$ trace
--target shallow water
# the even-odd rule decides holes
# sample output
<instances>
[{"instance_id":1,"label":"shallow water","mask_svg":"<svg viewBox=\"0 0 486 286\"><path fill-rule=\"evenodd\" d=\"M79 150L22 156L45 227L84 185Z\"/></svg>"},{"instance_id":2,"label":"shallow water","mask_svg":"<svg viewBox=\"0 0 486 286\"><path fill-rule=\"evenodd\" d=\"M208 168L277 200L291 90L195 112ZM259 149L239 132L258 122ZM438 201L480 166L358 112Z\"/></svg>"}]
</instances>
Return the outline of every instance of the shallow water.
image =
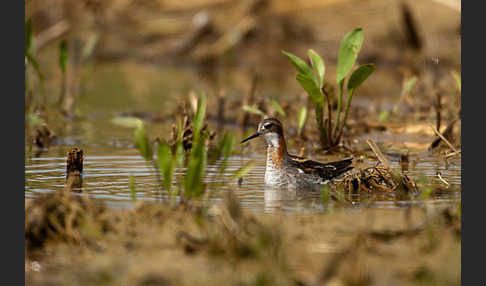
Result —
<instances>
[{"instance_id":1,"label":"shallow water","mask_svg":"<svg viewBox=\"0 0 486 286\"><path fill-rule=\"evenodd\" d=\"M54 130L59 138L54 146L37 157L27 150L25 166L25 196L27 200L33 198L39 193L50 192L64 188L66 152L71 146L79 146L85 151L83 192L105 201L112 207L131 207L133 204L129 187L130 175L134 176L137 200L157 200L159 196L158 182L153 169L147 165L134 147L133 140L133 129L115 125L109 121L122 112L140 111L145 112L157 111L162 116L177 104L177 97L187 93L188 87L205 85L195 75L187 71L182 72L136 66L131 65L127 66L101 66L96 69L80 98L78 109L81 117ZM222 179L217 172L220 162L209 163L205 180L209 187L209 200L216 202L223 200L225 192L233 189L244 207L257 211L270 212L320 212L344 204L334 199L322 204L321 194L289 191L276 191L264 187L265 156L264 149L257 153L235 146L241 155L233 155L229 159L227 172ZM445 185L437 179L436 173L440 172L442 176L450 185L447 189L430 197L427 202L436 204L457 204L461 196L461 158L451 158L448 164L428 152L412 153L411 160L417 160L416 165L410 167L408 174L420 183L425 176L428 186L435 188ZM345 209L358 209L364 206L384 208L399 208L409 205L424 204L418 199L407 201L400 201L389 195L376 196L346 197ZM171 119L162 123L146 123L147 133L151 139L157 138L169 139ZM245 165L251 161L255 161L255 167L244 177L241 185L230 179L231 172ZM184 168L175 171L174 185L184 174ZM210 184L223 181L228 183L215 191ZM397 157L389 156L393 168L400 168ZM236 89L228 91L228 97L236 96L243 91ZM331 159L314 155L312 159L323 161ZM364 161L365 165L374 165L376 161ZM232 130L237 134L243 136L239 130Z\"/></svg>"},{"instance_id":2,"label":"shallow water","mask_svg":"<svg viewBox=\"0 0 486 286\"><path fill-rule=\"evenodd\" d=\"M290 190L275 190L265 187L263 183L265 168L265 154L250 155L246 154L239 156L231 156L228 161L227 171L222 177L218 172L220 161L208 165L205 181L208 185L209 201L220 202L224 197L225 192L233 190L244 207L261 212L282 212L286 213L303 212L320 212L341 204L337 201L332 199L326 203L321 202L321 193ZM160 197L157 178L153 168L147 165L136 149L120 148L112 154L98 155L97 149L101 149L98 153L104 153L103 148L91 147L85 147L83 191L95 198L103 199L109 206L125 208L133 205L129 184L130 175L134 177L137 200L148 200L157 201ZM49 192L62 189L64 185L66 160L65 156L55 156L67 147L56 147L45 153L41 157L28 159L25 168L26 181L25 193L26 199L31 199L40 193ZM442 162L435 162L432 156L417 163L413 169L409 169L409 176L419 181L427 178L428 185L435 188L440 185L436 176L437 171L441 172L442 176L450 185L448 189L428 199L427 202L437 204L455 204L461 197L460 186L461 182L460 171L460 165L452 160L447 166ZM392 195L368 195L359 197L347 196L345 205L346 209L358 209L365 206L383 208L400 208L409 205L419 205L424 202L417 198L407 201L400 201ZM241 185L235 180L230 178L232 172L245 165L251 161L255 162L255 166L243 179ZM173 187L177 187L176 182L184 177L184 169L177 169L175 174ZM210 184L218 182L227 182L223 187L215 188ZM398 168L398 162L392 162L392 168ZM163 196L167 198L167 192L163 191Z\"/></svg>"}]
</instances>

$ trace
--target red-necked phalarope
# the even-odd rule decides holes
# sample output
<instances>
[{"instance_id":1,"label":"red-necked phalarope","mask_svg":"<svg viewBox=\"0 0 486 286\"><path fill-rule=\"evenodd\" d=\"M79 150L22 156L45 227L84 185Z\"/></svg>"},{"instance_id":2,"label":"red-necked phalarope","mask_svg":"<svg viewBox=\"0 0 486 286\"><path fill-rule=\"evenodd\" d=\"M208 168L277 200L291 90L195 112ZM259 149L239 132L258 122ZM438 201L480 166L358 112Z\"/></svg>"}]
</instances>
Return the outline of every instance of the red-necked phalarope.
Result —
<instances>
[{"instance_id":1,"label":"red-necked phalarope","mask_svg":"<svg viewBox=\"0 0 486 286\"><path fill-rule=\"evenodd\" d=\"M254 138L261 136L265 138L267 146L267 156L265 176L265 184L276 186L286 186L301 187L314 186L318 184L325 184L353 168L351 165L353 158L348 158L343 160L325 163L321 163L290 154L287 151L282 125L280 121L274 118L266 118L260 122L256 133L241 141L242 144Z\"/></svg>"}]
</instances>

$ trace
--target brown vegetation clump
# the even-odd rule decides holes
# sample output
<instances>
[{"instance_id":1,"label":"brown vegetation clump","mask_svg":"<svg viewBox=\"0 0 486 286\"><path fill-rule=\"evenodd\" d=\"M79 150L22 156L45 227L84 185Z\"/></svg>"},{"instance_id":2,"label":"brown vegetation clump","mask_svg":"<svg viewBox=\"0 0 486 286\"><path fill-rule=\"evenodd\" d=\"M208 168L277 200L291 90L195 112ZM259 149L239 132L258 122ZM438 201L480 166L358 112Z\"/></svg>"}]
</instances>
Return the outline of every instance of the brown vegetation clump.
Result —
<instances>
[{"instance_id":1,"label":"brown vegetation clump","mask_svg":"<svg viewBox=\"0 0 486 286\"><path fill-rule=\"evenodd\" d=\"M437 284L456 282L460 277L457 266L460 261L460 211L451 209L436 209L427 214L419 211L368 209L359 213L334 212L327 215L302 215L285 217L284 225L280 216L251 213L244 210L232 192L228 192L224 203L209 208L200 202L194 201L173 205L137 202L131 210L107 209L91 200L71 192L60 192L37 196L26 208L26 223L27 265L41 265L41 272L29 267L26 276L36 285L99 285L127 283L133 285L323 285L336 283L394 285L400 282L411 282L417 269L427 268L427 275ZM49 245L50 255L30 255L32 249L44 249L48 241L56 242ZM433 266L428 261L437 261Z\"/></svg>"},{"instance_id":2,"label":"brown vegetation clump","mask_svg":"<svg viewBox=\"0 0 486 286\"><path fill-rule=\"evenodd\" d=\"M60 191L54 193L42 194L26 206L25 211L25 241L27 249L31 249L41 247L49 240L59 240L67 242L89 242L89 238L105 232L109 229L108 221L102 218L105 211L104 205L95 202L84 196L77 196L67 191Z\"/></svg>"},{"instance_id":3,"label":"brown vegetation clump","mask_svg":"<svg viewBox=\"0 0 486 286\"><path fill-rule=\"evenodd\" d=\"M263 259L269 258L271 263L281 266L285 266L285 261L281 260L282 255L281 240L281 234L278 228L269 228L258 221L252 216L243 211L238 201L231 191L226 196L224 205L213 207L212 212L215 216L211 217L212 223L204 225L203 229L207 236L203 238L196 238L188 233L180 230L177 234L177 238L178 242L184 245L186 251L193 250L204 247L210 256L223 256L231 260L248 259L252 258Z\"/></svg>"},{"instance_id":4,"label":"brown vegetation clump","mask_svg":"<svg viewBox=\"0 0 486 286\"><path fill-rule=\"evenodd\" d=\"M405 192L417 191L416 183L405 174L404 173L396 174L384 167L376 166L357 170L356 171L347 173L340 183L344 188L347 193L356 193L365 192L369 193L376 192L389 192L389 193L400 190L407 191Z\"/></svg>"}]
</instances>

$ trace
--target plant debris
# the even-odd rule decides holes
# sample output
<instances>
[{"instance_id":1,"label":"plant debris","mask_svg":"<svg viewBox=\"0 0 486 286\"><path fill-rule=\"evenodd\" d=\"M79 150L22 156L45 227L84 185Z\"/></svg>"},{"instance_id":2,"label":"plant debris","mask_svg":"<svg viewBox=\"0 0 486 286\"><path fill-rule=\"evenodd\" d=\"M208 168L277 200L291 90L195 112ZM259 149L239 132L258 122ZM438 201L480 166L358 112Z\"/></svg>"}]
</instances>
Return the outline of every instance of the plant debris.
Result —
<instances>
[{"instance_id":1,"label":"plant debris","mask_svg":"<svg viewBox=\"0 0 486 286\"><path fill-rule=\"evenodd\" d=\"M72 193L67 191L58 191L54 193L41 194L34 200L28 203L25 209L25 241L27 249L33 249L42 247L46 241L55 240L76 243L88 243L94 238L104 233L110 229L108 222L103 217L105 210L104 205L98 202L94 202L88 196L76 196Z\"/></svg>"}]
</instances>

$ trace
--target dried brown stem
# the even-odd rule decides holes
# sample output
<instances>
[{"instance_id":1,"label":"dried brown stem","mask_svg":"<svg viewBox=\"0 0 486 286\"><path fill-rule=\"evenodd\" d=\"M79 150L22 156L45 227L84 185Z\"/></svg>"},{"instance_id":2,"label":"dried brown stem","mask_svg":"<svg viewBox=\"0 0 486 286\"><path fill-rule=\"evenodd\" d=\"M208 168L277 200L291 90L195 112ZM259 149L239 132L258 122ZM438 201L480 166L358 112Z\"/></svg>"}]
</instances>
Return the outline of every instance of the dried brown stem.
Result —
<instances>
[{"instance_id":1,"label":"dried brown stem","mask_svg":"<svg viewBox=\"0 0 486 286\"><path fill-rule=\"evenodd\" d=\"M434 126L427 122L428 125L433 129L434 133L442 139L455 153L458 153L457 149L438 131Z\"/></svg>"}]
</instances>

